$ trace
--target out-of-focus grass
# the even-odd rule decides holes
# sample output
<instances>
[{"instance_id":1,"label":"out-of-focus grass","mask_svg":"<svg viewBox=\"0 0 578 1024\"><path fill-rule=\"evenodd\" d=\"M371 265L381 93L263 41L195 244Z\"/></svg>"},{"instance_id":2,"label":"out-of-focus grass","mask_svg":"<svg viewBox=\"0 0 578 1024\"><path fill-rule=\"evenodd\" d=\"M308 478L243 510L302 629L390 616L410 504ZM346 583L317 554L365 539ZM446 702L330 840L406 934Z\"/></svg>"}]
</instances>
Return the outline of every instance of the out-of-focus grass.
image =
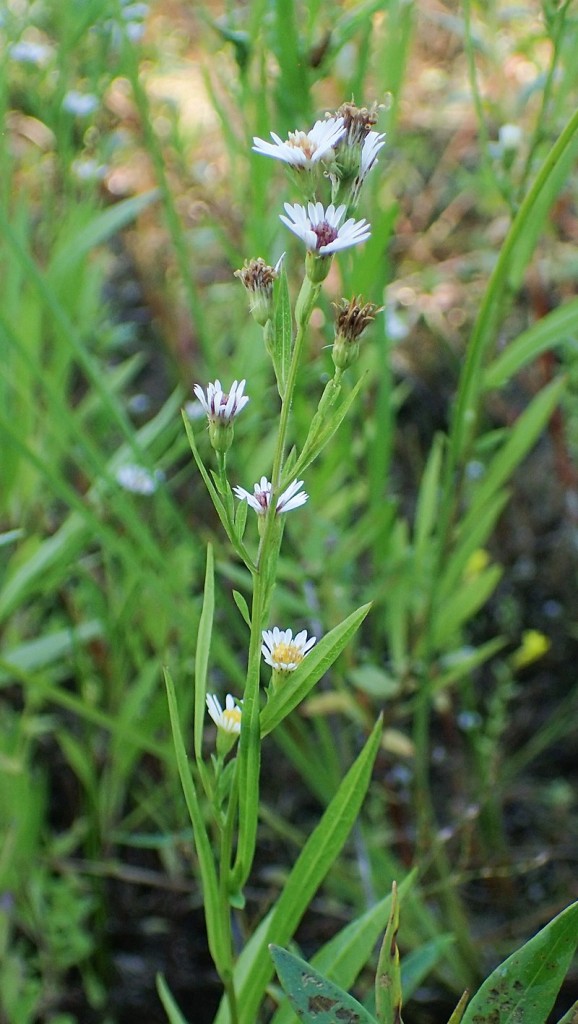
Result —
<instances>
[{"instance_id":1,"label":"out-of-focus grass","mask_svg":"<svg viewBox=\"0 0 578 1024\"><path fill-rule=\"evenodd\" d=\"M112 868L120 850L147 839L167 873L187 872L191 846L167 842L185 823L169 749L159 666L170 662L190 732L195 638L199 616L206 539L216 544L218 625L211 655L213 685L233 690L242 684L247 632L229 593L249 583L229 554L189 458L178 411L196 381L247 377L251 401L237 429L231 463L240 483L248 488L270 465L276 393L261 342L232 271L251 255L274 260L295 245L279 222L280 199L296 199L279 166L250 151L252 136L304 128L346 99L378 103L388 145L362 199L373 236L355 260L345 254L327 282L294 410L294 440L302 441L330 365L332 301L357 292L386 306L362 352L363 395L327 452L307 473L306 529L289 533L273 615L324 632L364 601L374 601L373 614L325 687L278 737L279 751L319 803L328 803L364 728L385 707L384 780L375 790L351 855L328 882L325 898L360 908L406 872L418 847L426 883L408 902L405 941L410 947L445 930L476 933L453 882L495 869L513 888L541 847L524 839L522 854L512 847L502 813L519 770L538 752L553 749L570 726L575 690L510 758L512 715L528 714L508 651L519 642L519 624L504 612L513 577L495 535L517 466L562 400L563 422L553 440L559 462L542 472L547 484L572 502L576 419L573 400L577 315L571 300L575 275L574 143L571 139L524 220L492 294L486 287L510 226L572 110L578 25L570 4L415 5L397 0L330 5L256 1L220 8L174 4L170 9L102 0L70 5L50 0L32 5L5 2L2 13L0 177L1 523L3 530L0 764L2 797L0 877L5 964L0 1005L8 1020L54 1020L70 964L80 967L89 1001L105 1004L107 891L82 871L82 859ZM442 977L459 989L489 955L467 941L438 968ZM554 347L570 386L543 390L539 354ZM119 470L142 466L151 493L136 493L119 484ZM267 842L288 826L274 818L275 794L264 789ZM480 305L485 314L474 329L481 361L460 374ZM446 761L432 775L432 746ZM266 900L267 885L256 877L257 902ZM564 307L534 324L545 305ZM67 941L59 930L63 918L72 922ZM543 898L562 898L560 881Z\"/></svg>"}]
</instances>

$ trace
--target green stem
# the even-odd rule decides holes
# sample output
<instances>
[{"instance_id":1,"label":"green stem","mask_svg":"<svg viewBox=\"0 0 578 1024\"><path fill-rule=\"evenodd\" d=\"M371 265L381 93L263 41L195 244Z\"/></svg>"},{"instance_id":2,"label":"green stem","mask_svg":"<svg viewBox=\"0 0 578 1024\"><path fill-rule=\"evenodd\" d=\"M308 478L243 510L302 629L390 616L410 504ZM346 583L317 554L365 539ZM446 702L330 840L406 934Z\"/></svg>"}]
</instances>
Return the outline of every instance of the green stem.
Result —
<instances>
[{"instance_id":1,"label":"green stem","mask_svg":"<svg viewBox=\"0 0 578 1024\"><path fill-rule=\"evenodd\" d=\"M310 317L321 286L314 284L306 277L303 282L295 309L297 329L281 412L273 464L271 502L266 516L260 544L254 581L247 677L243 703L242 723L238 754L239 774L239 834L235 861L229 878L229 891L236 894L243 887L250 872L255 850L258 822L260 753L259 696L262 631L264 618L273 588L277 558L282 533L275 510L284 457L292 399Z\"/></svg>"},{"instance_id":2,"label":"green stem","mask_svg":"<svg viewBox=\"0 0 578 1024\"><path fill-rule=\"evenodd\" d=\"M272 477L273 499L279 486L282 470L289 418L294 390L310 317L321 288L321 284L314 284L305 276L296 304L295 313L297 324L297 331L281 411L279 428L273 464Z\"/></svg>"}]
</instances>

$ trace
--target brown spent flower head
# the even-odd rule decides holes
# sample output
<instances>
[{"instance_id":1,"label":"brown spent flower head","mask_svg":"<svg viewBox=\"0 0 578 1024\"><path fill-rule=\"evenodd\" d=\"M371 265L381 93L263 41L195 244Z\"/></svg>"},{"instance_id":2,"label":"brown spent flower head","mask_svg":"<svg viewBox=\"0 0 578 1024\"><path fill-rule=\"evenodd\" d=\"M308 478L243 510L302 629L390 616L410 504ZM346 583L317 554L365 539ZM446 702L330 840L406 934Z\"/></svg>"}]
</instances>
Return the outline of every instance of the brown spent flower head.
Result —
<instances>
[{"instance_id":1,"label":"brown spent flower head","mask_svg":"<svg viewBox=\"0 0 578 1024\"><path fill-rule=\"evenodd\" d=\"M273 285L278 276L279 261L274 269L260 257L244 261L243 268L235 271L234 276L238 277L249 294L251 302L250 310L255 320L263 327L273 316Z\"/></svg>"},{"instance_id":2,"label":"brown spent flower head","mask_svg":"<svg viewBox=\"0 0 578 1024\"><path fill-rule=\"evenodd\" d=\"M345 132L342 141L351 146L364 141L370 131L377 122L378 118L378 103L373 103L371 108L363 107L359 108L353 102L346 102L333 114L327 116L343 118Z\"/></svg>"},{"instance_id":3,"label":"brown spent flower head","mask_svg":"<svg viewBox=\"0 0 578 1024\"><path fill-rule=\"evenodd\" d=\"M337 311L335 327L335 338L332 353L334 364L340 369L346 369L356 360L359 352L359 340L362 334L369 324L374 320L376 315L384 307L379 307L372 303L363 304L362 297L353 296L350 300L342 299L340 304L335 304Z\"/></svg>"}]
</instances>

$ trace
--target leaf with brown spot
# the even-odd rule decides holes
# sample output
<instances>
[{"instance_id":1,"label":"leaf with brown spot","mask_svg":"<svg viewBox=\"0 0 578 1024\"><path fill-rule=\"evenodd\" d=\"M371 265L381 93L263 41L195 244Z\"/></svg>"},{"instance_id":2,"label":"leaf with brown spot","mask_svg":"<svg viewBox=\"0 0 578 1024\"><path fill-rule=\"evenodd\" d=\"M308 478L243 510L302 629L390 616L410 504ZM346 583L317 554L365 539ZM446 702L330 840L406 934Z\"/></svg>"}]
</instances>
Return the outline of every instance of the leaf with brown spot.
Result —
<instances>
[{"instance_id":1,"label":"leaf with brown spot","mask_svg":"<svg viewBox=\"0 0 578 1024\"><path fill-rule=\"evenodd\" d=\"M566 909L495 970L474 996L463 1017L463 1024L544 1024L549 1014L578 944L578 901ZM576 1024L571 1015L567 1015L559 1024Z\"/></svg>"},{"instance_id":2,"label":"leaf with brown spot","mask_svg":"<svg viewBox=\"0 0 578 1024\"><path fill-rule=\"evenodd\" d=\"M269 948L281 983L294 1011L300 1019L308 1024L377 1024L374 1018L359 1002L333 982L326 978L307 963L293 954L272 944Z\"/></svg>"}]
</instances>

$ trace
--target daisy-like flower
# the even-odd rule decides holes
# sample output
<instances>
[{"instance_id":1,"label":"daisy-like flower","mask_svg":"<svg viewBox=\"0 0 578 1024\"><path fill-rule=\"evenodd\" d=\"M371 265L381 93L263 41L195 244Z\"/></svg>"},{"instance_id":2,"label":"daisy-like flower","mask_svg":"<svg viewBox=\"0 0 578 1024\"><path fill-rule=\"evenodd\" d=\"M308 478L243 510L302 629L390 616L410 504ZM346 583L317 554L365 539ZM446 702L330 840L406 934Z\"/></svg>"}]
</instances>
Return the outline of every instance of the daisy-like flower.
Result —
<instances>
[{"instance_id":1,"label":"daisy-like flower","mask_svg":"<svg viewBox=\"0 0 578 1024\"><path fill-rule=\"evenodd\" d=\"M208 384L206 396L201 386L196 384L193 389L196 396L210 420L219 422L225 425L229 425L249 401L249 397L243 394L246 380L234 381L228 393L223 391L220 381Z\"/></svg>"},{"instance_id":2,"label":"daisy-like flower","mask_svg":"<svg viewBox=\"0 0 578 1024\"><path fill-rule=\"evenodd\" d=\"M331 117L325 120L318 120L309 132L297 131L289 133L288 138L285 142L272 131L273 144L257 137L253 138L253 150L261 154L278 159L297 169L310 169L323 160L332 160L334 156L334 148L344 133L345 125L342 117Z\"/></svg>"},{"instance_id":3,"label":"daisy-like flower","mask_svg":"<svg viewBox=\"0 0 578 1024\"><path fill-rule=\"evenodd\" d=\"M206 395L201 386L196 384L193 391L208 417L209 425L209 435L212 446L216 452L224 456L232 444L234 428L233 423L235 418L249 401L249 397L243 394L246 380L234 381L228 393L223 391L220 381L208 384Z\"/></svg>"},{"instance_id":4,"label":"daisy-like flower","mask_svg":"<svg viewBox=\"0 0 578 1024\"><path fill-rule=\"evenodd\" d=\"M254 490L252 494L240 486L233 487L235 495L241 500L246 500L249 506L255 510L259 516L265 515L271 503L272 485L264 475L259 482L254 485ZM276 503L276 513L280 514L302 506L308 499L308 494L300 490L304 481L294 480L289 486L279 497Z\"/></svg>"},{"instance_id":5,"label":"daisy-like flower","mask_svg":"<svg viewBox=\"0 0 578 1024\"><path fill-rule=\"evenodd\" d=\"M263 643L261 649L265 662L278 672L287 673L295 670L316 642L316 637L307 638L307 631L303 630L294 637L291 629L281 630L277 627L262 632Z\"/></svg>"},{"instance_id":6,"label":"daisy-like flower","mask_svg":"<svg viewBox=\"0 0 578 1024\"><path fill-rule=\"evenodd\" d=\"M231 694L227 694L225 701L225 708L223 709L216 695L211 694L207 694L206 701L208 711L211 718L220 731L234 735L239 735L241 728L242 707Z\"/></svg>"},{"instance_id":7,"label":"daisy-like flower","mask_svg":"<svg viewBox=\"0 0 578 1024\"><path fill-rule=\"evenodd\" d=\"M346 208L345 203L336 208L332 203L325 209L320 202L309 202L307 208L299 204L283 204L288 216L280 215L280 219L290 230L304 241L309 251L315 255L324 257L364 241L370 236L370 226L365 219L358 221L351 218L341 224Z\"/></svg>"}]
</instances>

